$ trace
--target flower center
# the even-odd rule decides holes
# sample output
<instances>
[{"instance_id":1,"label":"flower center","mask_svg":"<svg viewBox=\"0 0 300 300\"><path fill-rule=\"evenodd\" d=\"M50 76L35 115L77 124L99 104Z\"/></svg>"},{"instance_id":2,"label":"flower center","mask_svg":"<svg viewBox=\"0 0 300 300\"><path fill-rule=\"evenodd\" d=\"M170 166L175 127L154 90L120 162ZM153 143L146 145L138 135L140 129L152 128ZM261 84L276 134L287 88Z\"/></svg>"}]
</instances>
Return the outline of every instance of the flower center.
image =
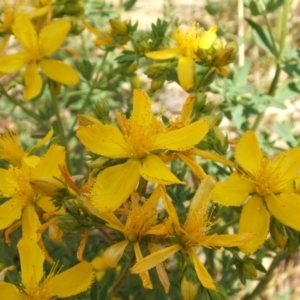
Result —
<instances>
[{"instance_id":1,"label":"flower center","mask_svg":"<svg viewBox=\"0 0 300 300\"><path fill-rule=\"evenodd\" d=\"M274 173L275 170L272 169L271 166L270 160L267 158L263 158L261 162L261 166L256 177L256 191L259 195L264 196L274 193L276 183Z\"/></svg>"},{"instance_id":2,"label":"flower center","mask_svg":"<svg viewBox=\"0 0 300 300\"><path fill-rule=\"evenodd\" d=\"M139 237L143 236L145 231L155 224L157 217L157 210L155 209L146 210L142 207L138 205L130 211L129 215L128 215L124 231L126 237L129 241L133 242L138 241Z\"/></svg>"},{"instance_id":3,"label":"flower center","mask_svg":"<svg viewBox=\"0 0 300 300\"><path fill-rule=\"evenodd\" d=\"M47 278L46 281L45 281L39 286L33 281L26 290L26 293L29 300L48 300L53 299L53 294L49 288L49 285L45 284L47 283Z\"/></svg>"}]
</instances>

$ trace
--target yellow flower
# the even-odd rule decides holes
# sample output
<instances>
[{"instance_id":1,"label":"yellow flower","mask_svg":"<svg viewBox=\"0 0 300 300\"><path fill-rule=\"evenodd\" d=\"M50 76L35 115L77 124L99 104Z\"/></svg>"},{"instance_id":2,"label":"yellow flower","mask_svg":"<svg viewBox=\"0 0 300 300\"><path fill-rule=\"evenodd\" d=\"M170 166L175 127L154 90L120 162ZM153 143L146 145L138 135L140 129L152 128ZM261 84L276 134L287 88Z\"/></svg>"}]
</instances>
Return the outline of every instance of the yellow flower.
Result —
<instances>
[{"instance_id":1,"label":"yellow flower","mask_svg":"<svg viewBox=\"0 0 300 300\"><path fill-rule=\"evenodd\" d=\"M4 0L2 0L3 4L3 8L2 21L0 25L0 33L6 33L0 45L0 57L3 56L4 52L9 41L9 39L12 33L12 28L14 21L18 15L23 14L27 14L30 19L34 19L46 14L49 10L49 6L44 7L40 8L35 7L27 1L17 1L13 3L9 3Z\"/></svg>"},{"instance_id":2,"label":"yellow flower","mask_svg":"<svg viewBox=\"0 0 300 300\"><path fill-rule=\"evenodd\" d=\"M42 267L45 259L45 253L31 240L27 238L21 238L17 246L19 252L21 268L22 288L19 290L15 285L0 281L1 299L22 300L50 300L58 297L60 298L64 298L75 295L87 290L91 285L94 278L92 266L88 262L84 261L59 274L55 274L55 269L46 277Z\"/></svg>"},{"instance_id":3,"label":"yellow flower","mask_svg":"<svg viewBox=\"0 0 300 300\"><path fill-rule=\"evenodd\" d=\"M135 264L131 269L131 273L137 274L148 270L167 259L179 250L185 250L192 260L198 279L205 288L213 290L217 290L212 278L197 256L194 247L204 247L208 248L223 247L233 247L242 245L253 237L252 234L246 233L242 234L224 235L207 235L207 231L209 230L211 225L206 209L210 199L210 195L215 183L214 179L207 175L199 187L191 203L187 218L183 226L180 225L180 222L175 209L171 201L166 195L165 191L162 191L164 205L173 222L175 230L175 236L179 237L179 242L168 247L162 249L144 258Z\"/></svg>"},{"instance_id":4,"label":"yellow flower","mask_svg":"<svg viewBox=\"0 0 300 300\"><path fill-rule=\"evenodd\" d=\"M21 165L21 162L24 161L28 164L34 166L38 162L39 158L30 154L35 150L39 148L49 141L53 135L53 129L51 129L44 138L40 140L37 144L27 149L25 153L20 143L17 132L8 130L3 134L0 135L0 160L5 160L16 166Z\"/></svg>"},{"instance_id":5,"label":"yellow flower","mask_svg":"<svg viewBox=\"0 0 300 300\"><path fill-rule=\"evenodd\" d=\"M113 42L113 38L110 31L103 31L103 32L92 26L85 20L82 21L85 27L91 32L97 36L97 40L93 41L95 45L100 47L102 46L106 46L112 43Z\"/></svg>"},{"instance_id":6,"label":"yellow flower","mask_svg":"<svg viewBox=\"0 0 300 300\"><path fill-rule=\"evenodd\" d=\"M171 131L180 129L190 125L194 121L195 115L194 117L193 112L195 101L196 95L193 94L188 96L182 108L181 114L176 118L170 121L170 123L167 128L168 131ZM195 161L195 155L198 149L194 147L185 151L177 151L173 152L171 156L169 155L171 159L177 158L184 162L201 181L206 175L206 174L200 165ZM208 125L207 129L202 130L203 135L199 142L203 139L210 128L215 124L217 120L216 116L210 115L212 116L206 116L201 118L202 121L206 121Z\"/></svg>"},{"instance_id":7,"label":"yellow flower","mask_svg":"<svg viewBox=\"0 0 300 300\"><path fill-rule=\"evenodd\" d=\"M238 164L237 171L232 173L227 182L221 182L217 184L212 194L213 201L226 206L240 206L245 204L242 210L240 221L239 233L252 232L256 234L255 238L247 243L239 248L246 253L253 253L264 241L269 231L270 217L272 215L282 223L294 229L300 231L300 196L295 193L294 188L294 182L297 178L300 167L300 147L279 154L273 161L265 157L259 146L257 139L254 132L248 131L240 140L236 147L235 158Z\"/></svg>"},{"instance_id":8,"label":"yellow flower","mask_svg":"<svg viewBox=\"0 0 300 300\"><path fill-rule=\"evenodd\" d=\"M46 25L38 34L30 21L28 16L21 14L16 19L13 25L13 32L20 43L24 51L17 53L8 55L0 58L0 72L7 73L13 73L19 71L22 67L26 65L24 77L26 88L24 91L24 97L26 100L33 98L39 94L42 88L42 78L38 71L38 67L40 67L46 76L55 81L68 85L76 85L79 81L79 77L75 70L71 67L60 61L49 59L46 58L57 50L63 42L71 27L71 23L67 20L61 19Z\"/></svg>"},{"instance_id":9,"label":"yellow flower","mask_svg":"<svg viewBox=\"0 0 300 300\"><path fill-rule=\"evenodd\" d=\"M126 247L131 243L133 243L136 259L138 261L142 259L142 253L140 247L141 239L147 235L164 236L169 232L171 224L168 220L160 224L156 224L158 215L158 211L156 207L157 202L160 197L160 190L156 188L149 199L148 198L142 206L139 203L139 196L137 193L133 193L131 199L131 206L128 212L126 209L126 221L125 225L112 213L104 213L99 216L107 222L107 226L123 233L125 240L113 245L106 249L103 255L105 262L112 267L116 267L124 252ZM157 267L157 272L167 294L170 284L168 278L162 265ZM153 288L148 272L141 272L140 276L143 282L143 286L149 289ZM157 249L157 245L148 242L148 248L151 254L153 249Z\"/></svg>"},{"instance_id":10,"label":"yellow flower","mask_svg":"<svg viewBox=\"0 0 300 300\"><path fill-rule=\"evenodd\" d=\"M107 211L113 211L119 207L130 195L136 187L140 179L140 176L149 181L166 185L183 183L170 171L159 157L152 152L159 150L164 150L183 151L192 148L201 140L208 130L207 122L202 120L193 123L183 128L169 132L165 132L162 126L151 112L151 103L147 94L140 90L134 90L133 95L133 111L130 119L126 119L125 115L119 112L117 117L119 127L106 124L97 124L84 127L80 127L77 131L77 135L80 140L90 151L101 155L108 158L118 159L129 158L125 163L107 168L99 174L91 193L91 199L93 204L100 212Z\"/></svg>"},{"instance_id":11,"label":"yellow flower","mask_svg":"<svg viewBox=\"0 0 300 300\"><path fill-rule=\"evenodd\" d=\"M171 59L177 56L180 56L178 63L177 69L178 79L180 84L184 90L188 90L192 88L194 84L195 70L195 65L194 61L197 59L196 52L200 49L209 49L212 45L216 37L216 33L217 29L215 26L210 28L206 33L203 28L199 28L194 22L189 28L187 32L177 29L171 34L171 38L176 41L176 46L172 48L149 52L145 53L146 57L156 60L162 60Z\"/></svg>"},{"instance_id":12,"label":"yellow flower","mask_svg":"<svg viewBox=\"0 0 300 300\"><path fill-rule=\"evenodd\" d=\"M31 183L33 179L42 177L47 178L59 177L60 173L58 166L59 163L63 163L65 159L65 151L63 147L56 145L52 145L44 157L40 158L38 162L35 166L29 165L24 162L18 167L10 166L8 170L0 168L0 196L6 197L10 198L0 206L0 229L4 229L11 225L13 222L22 218L22 229L24 237L28 237L35 241L40 240L40 233L37 232L41 225L38 215L36 211L35 204L47 212L53 212L57 209L50 200L49 197L45 197L35 190Z\"/></svg>"}]
</instances>

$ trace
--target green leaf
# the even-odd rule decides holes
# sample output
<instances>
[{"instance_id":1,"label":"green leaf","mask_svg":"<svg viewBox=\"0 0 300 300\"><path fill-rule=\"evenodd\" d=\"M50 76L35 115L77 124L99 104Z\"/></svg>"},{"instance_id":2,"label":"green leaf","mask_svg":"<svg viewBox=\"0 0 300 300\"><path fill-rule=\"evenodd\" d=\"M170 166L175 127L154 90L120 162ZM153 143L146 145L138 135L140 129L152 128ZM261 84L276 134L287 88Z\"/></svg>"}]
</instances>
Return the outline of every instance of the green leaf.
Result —
<instances>
[{"instance_id":1,"label":"green leaf","mask_svg":"<svg viewBox=\"0 0 300 300\"><path fill-rule=\"evenodd\" d=\"M137 0L127 0L129 1L125 1L123 5L124 5L124 7L125 11L130 10L135 4Z\"/></svg>"},{"instance_id":2,"label":"green leaf","mask_svg":"<svg viewBox=\"0 0 300 300\"><path fill-rule=\"evenodd\" d=\"M272 128L273 130L279 134L281 138L285 140L290 146L295 147L298 145L297 141L292 133L292 124L289 124L285 122L286 123L276 123Z\"/></svg>"},{"instance_id":3,"label":"green leaf","mask_svg":"<svg viewBox=\"0 0 300 300\"><path fill-rule=\"evenodd\" d=\"M266 11L269 13L274 11L280 7L281 6L282 6L285 0L268 0L268 2L266 6Z\"/></svg>"},{"instance_id":4,"label":"green leaf","mask_svg":"<svg viewBox=\"0 0 300 300\"><path fill-rule=\"evenodd\" d=\"M272 44L272 41L269 35L265 29L262 26L250 19L246 18L246 20L253 30L255 38L256 38L258 43L261 47L275 56L277 51L275 48L276 46Z\"/></svg>"}]
</instances>

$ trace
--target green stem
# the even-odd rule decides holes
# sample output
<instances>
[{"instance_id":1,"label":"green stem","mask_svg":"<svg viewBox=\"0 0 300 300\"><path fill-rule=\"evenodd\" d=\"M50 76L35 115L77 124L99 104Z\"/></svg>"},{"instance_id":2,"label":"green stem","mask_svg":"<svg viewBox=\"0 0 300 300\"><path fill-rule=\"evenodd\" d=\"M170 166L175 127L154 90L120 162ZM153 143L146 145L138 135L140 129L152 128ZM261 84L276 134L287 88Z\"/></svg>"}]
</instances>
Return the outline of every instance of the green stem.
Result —
<instances>
[{"instance_id":1,"label":"green stem","mask_svg":"<svg viewBox=\"0 0 300 300\"><path fill-rule=\"evenodd\" d=\"M17 106L18 106L28 115L37 121L40 125L48 130L49 128L49 126L36 114L32 111L28 109L20 102L16 99L11 96L6 92L4 87L1 85L0 84L1 93L6 96L7 99L11 102Z\"/></svg>"},{"instance_id":2,"label":"green stem","mask_svg":"<svg viewBox=\"0 0 300 300\"><path fill-rule=\"evenodd\" d=\"M288 30L287 31L288 22L289 10L290 6L290 2L291 1L287 0L283 2L283 9L281 23L282 24L281 28L281 32L279 44L279 51L277 51L277 50L272 33L270 25L267 18L265 14L264 13L265 20L266 18L268 28L272 41L274 45L274 50L276 54L276 69L275 74L270 86L268 93L268 95L274 96L278 83L281 71L281 59L284 52L285 46L285 42ZM253 125L252 130L256 131L263 118L265 111L264 111L259 114L258 115Z\"/></svg>"},{"instance_id":3,"label":"green stem","mask_svg":"<svg viewBox=\"0 0 300 300\"><path fill-rule=\"evenodd\" d=\"M256 298L258 295L266 290L266 287L273 277L273 273L280 263L288 254L288 253L284 251L280 251L275 257L272 262L272 263L269 268L269 269L264 277L260 279L259 283L258 284L252 293L243 297L242 300L249 300L256 299Z\"/></svg>"},{"instance_id":4,"label":"green stem","mask_svg":"<svg viewBox=\"0 0 300 300\"><path fill-rule=\"evenodd\" d=\"M202 84L204 81L204 80L209 73L211 69L212 68L207 68L206 70L199 81L196 85L195 95L196 94L197 94L200 89ZM196 79L195 77L195 81L196 83ZM195 76L196 78L196 73Z\"/></svg>"},{"instance_id":5,"label":"green stem","mask_svg":"<svg viewBox=\"0 0 300 300\"><path fill-rule=\"evenodd\" d=\"M56 116L59 129L59 143L65 147L66 153L66 161L68 169L71 171L71 165L69 152L68 145L68 141L66 137L63 123L62 118L61 118L59 109L57 97L56 96L51 89L51 87L49 87L51 94L51 98L53 106L55 112L55 116Z\"/></svg>"},{"instance_id":6,"label":"green stem","mask_svg":"<svg viewBox=\"0 0 300 300\"><path fill-rule=\"evenodd\" d=\"M115 296L118 290L122 285L123 283L130 273L129 274L130 264L127 264L123 269L121 274L119 275L118 279L110 289L108 293L109 297L108 295L109 300L114 294Z\"/></svg>"},{"instance_id":7,"label":"green stem","mask_svg":"<svg viewBox=\"0 0 300 300\"><path fill-rule=\"evenodd\" d=\"M267 94L273 96L275 93L276 89L279 79L281 71L281 68L280 63L277 63L276 68L275 74L268 92ZM255 131L256 131L258 127L264 116L265 111L264 111L260 113L259 113L253 125L252 130Z\"/></svg>"},{"instance_id":8,"label":"green stem","mask_svg":"<svg viewBox=\"0 0 300 300\"><path fill-rule=\"evenodd\" d=\"M96 76L93 81L89 91L85 98L81 107L79 111L79 113L83 113L87 105L94 90L99 82L99 76L103 68L106 61L107 56L109 52L106 50L103 57L102 56L102 61L97 72ZM73 123L70 130L69 136L71 136L73 132L73 130L77 122L77 118L76 118Z\"/></svg>"}]
</instances>

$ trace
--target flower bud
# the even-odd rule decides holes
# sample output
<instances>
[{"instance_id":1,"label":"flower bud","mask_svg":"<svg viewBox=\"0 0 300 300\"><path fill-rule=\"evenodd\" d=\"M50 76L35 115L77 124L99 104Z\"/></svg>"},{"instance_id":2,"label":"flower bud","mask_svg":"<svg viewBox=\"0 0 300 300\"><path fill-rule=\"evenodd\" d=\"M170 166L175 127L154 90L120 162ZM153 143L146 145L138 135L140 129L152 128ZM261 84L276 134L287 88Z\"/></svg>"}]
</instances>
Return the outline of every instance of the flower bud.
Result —
<instances>
[{"instance_id":1,"label":"flower bud","mask_svg":"<svg viewBox=\"0 0 300 300\"><path fill-rule=\"evenodd\" d=\"M62 197L68 194L68 189L67 191L66 185L57 179L49 177L35 177L37 178L33 178L30 182L31 187L38 193L54 198L58 197Z\"/></svg>"},{"instance_id":2,"label":"flower bud","mask_svg":"<svg viewBox=\"0 0 300 300\"><path fill-rule=\"evenodd\" d=\"M252 278L256 278L257 276L257 271L254 264L250 261L245 261L244 263L243 261L242 267L243 273L248 276Z\"/></svg>"},{"instance_id":3,"label":"flower bud","mask_svg":"<svg viewBox=\"0 0 300 300\"><path fill-rule=\"evenodd\" d=\"M105 164L109 161L109 159L104 157L100 157L96 159L89 164L89 167L93 169L95 168L100 169L101 169L105 168Z\"/></svg>"},{"instance_id":4,"label":"flower bud","mask_svg":"<svg viewBox=\"0 0 300 300\"><path fill-rule=\"evenodd\" d=\"M51 238L52 239L56 241L61 242L62 240L63 235L64 235L62 230L56 225L58 224L53 223L49 225L48 230L49 235Z\"/></svg>"},{"instance_id":5,"label":"flower bud","mask_svg":"<svg viewBox=\"0 0 300 300\"><path fill-rule=\"evenodd\" d=\"M139 76L137 75L132 77L131 78L131 83L132 89L139 89L141 86L141 81Z\"/></svg>"},{"instance_id":6,"label":"flower bud","mask_svg":"<svg viewBox=\"0 0 300 300\"><path fill-rule=\"evenodd\" d=\"M91 125L98 124L102 124L102 122L94 117L90 115L86 115L80 114L79 113L78 118L80 126L84 126L85 127Z\"/></svg>"},{"instance_id":7,"label":"flower bud","mask_svg":"<svg viewBox=\"0 0 300 300\"><path fill-rule=\"evenodd\" d=\"M124 72L124 74L131 74L135 72L137 68L137 66L135 62L133 62L133 64L132 62Z\"/></svg>"},{"instance_id":8,"label":"flower bud","mask_svg":"<svg viewBox=\"0 0 300 300\"><path fill-rule=\"evenodd\" d=\"M112 29L112 33L116 35L126 35L128 31L127 24L122 21L118 19L110 19L109 21Z\"/></svg>"},{"instance_id":9,"label":"flower bud","mask_svg":"<svg viewBox=\"0 0 300 300\"><path fill-rule=\"evenodd\" d=\"M181 281L181 293L184 300L192 300L196 299L198 292L199 288L199 284L197 276L195 272L192 267L187 267L184 272L183 277Z\"/></svg>"},{"instance_id":10,"label":"flower bud","mask_svg":"<svg viewBox=\"0 0 300 300\"><path fill-rule=\"evenodd\" d=\"M287 234L283 234L286 233L284 226L282 226L282 231L280 230L275 222L271 222L270 229L271 236L275 244L281 249L285 249L288 238Z\"/></svg>"},{"instance_id":11,"label":"flower bud","mask_svg":"<svg viewBox=\"0 0 300 300\"><path fill-rule=\"evenodd\" d=\"M166 80L162 79L153 79L151 83L151 85L150 89L152 93L153 93L159 90L164 86L164 81Z\"/></svg>"}]
</instances>

